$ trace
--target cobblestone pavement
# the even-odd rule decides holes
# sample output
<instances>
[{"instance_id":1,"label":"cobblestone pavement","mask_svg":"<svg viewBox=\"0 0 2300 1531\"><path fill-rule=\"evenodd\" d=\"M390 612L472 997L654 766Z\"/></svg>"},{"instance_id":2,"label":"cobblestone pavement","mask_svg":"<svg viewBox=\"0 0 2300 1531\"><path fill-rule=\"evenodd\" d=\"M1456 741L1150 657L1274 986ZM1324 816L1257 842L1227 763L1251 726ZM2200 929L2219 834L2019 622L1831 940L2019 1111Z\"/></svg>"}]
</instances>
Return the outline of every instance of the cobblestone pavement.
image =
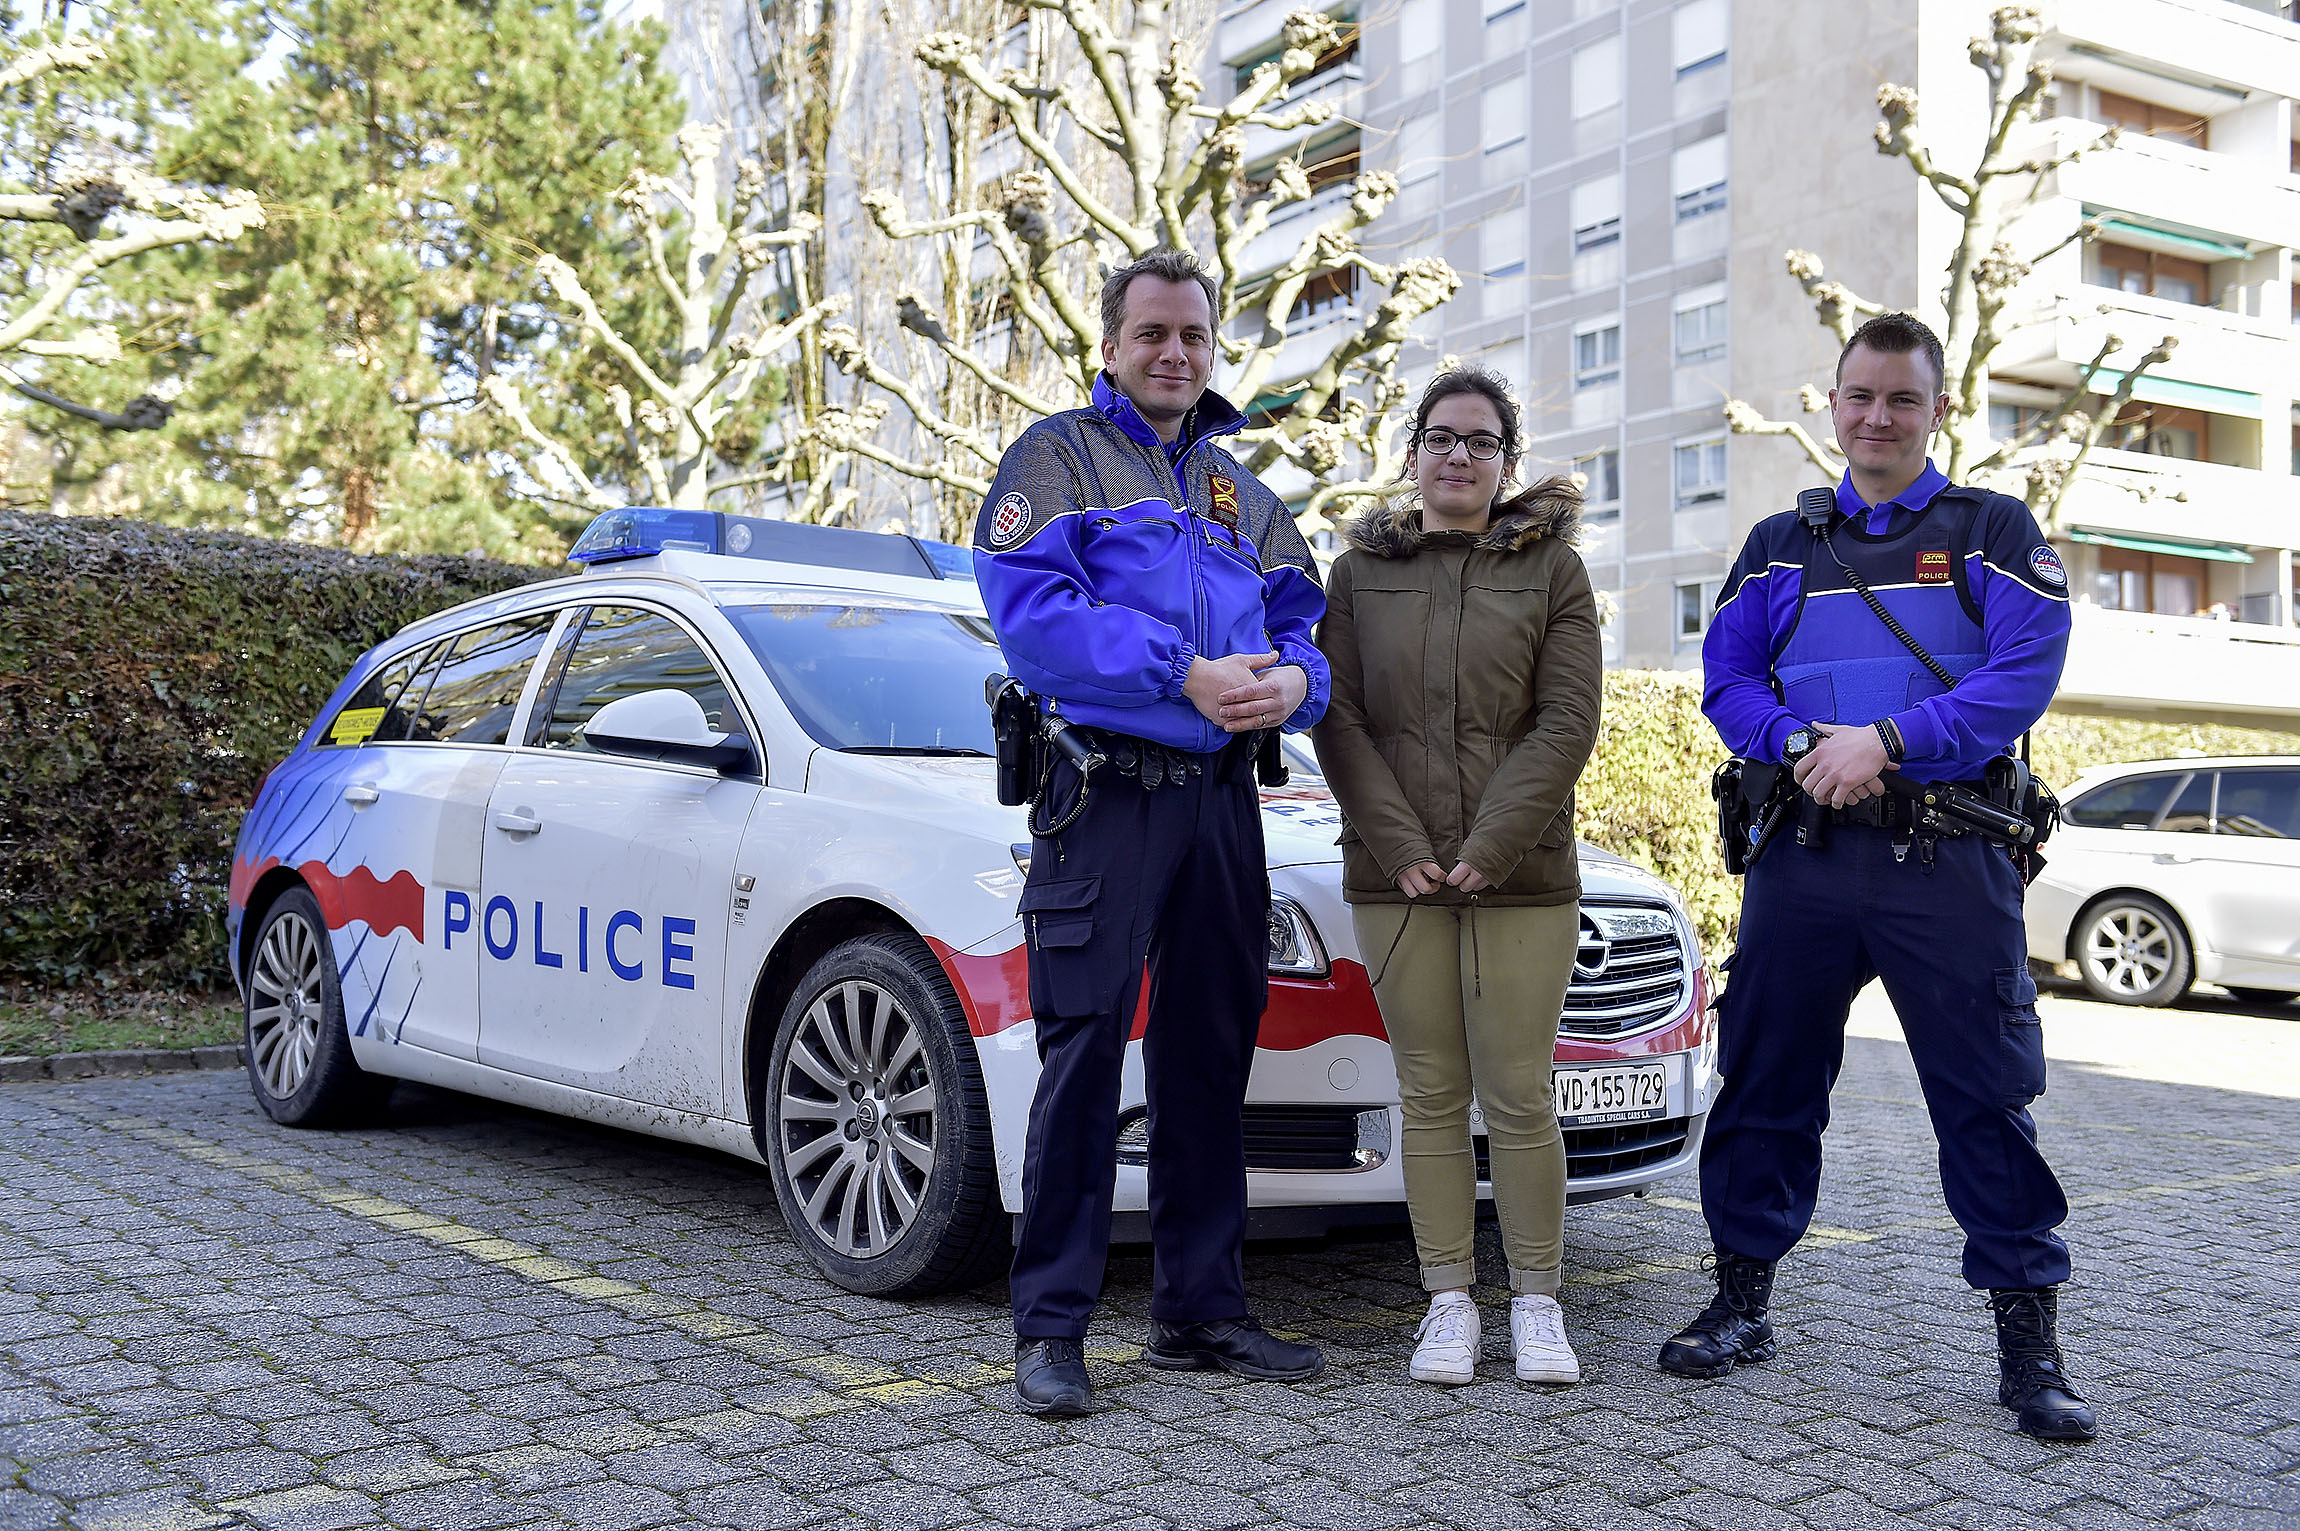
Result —
<instances>
[{"instance_id":1,"label":"cobblestone pavement","mask_svg":"<svg viewBox=\"0 0 2300 1531\"><path fill-rule=\"evenodd\" d=\"M2032 1444L1995 1405L1988 1315L1961 1283L1906 1052L1890 1040L1850 1041L1818 1229L1783 1269L1781 1360L1704 1385L1657 1374L1654 1348L1706 1295L1691 1184L1570 1214L1566 1306L1589 1376L1568 1391L1516 1386L1492 1290L1483 1383L1449 1392L1407 1384L1402 1367L1420 1305L1409 1244L1396 1232L1253 1250L1248 1275L1268 1320L1326 1343L1329 1371L1298 1388L1143 1368L1147 1258L1122 1254L1090 1354L1103 1406L1083 1421L1040 1423L1012 1409L1002 1289L913 1305L854 1298L818 1279L781 1231L764 1171L714 1156L437 1092L404 1090L387 1127L325 1135L271 1127L235 1075L195 1074L0 1087L0 1525L349 1527L976 1526L1688 1527L2300 1526L2299 1100L2258 1092L2234 1043L2221 1089L2061 1063L2038 1115L2077 1206L2069 1230L2080 1264L2064 1327L2107 1429L2091 1449Z\"/></svg>"}]
</instances>

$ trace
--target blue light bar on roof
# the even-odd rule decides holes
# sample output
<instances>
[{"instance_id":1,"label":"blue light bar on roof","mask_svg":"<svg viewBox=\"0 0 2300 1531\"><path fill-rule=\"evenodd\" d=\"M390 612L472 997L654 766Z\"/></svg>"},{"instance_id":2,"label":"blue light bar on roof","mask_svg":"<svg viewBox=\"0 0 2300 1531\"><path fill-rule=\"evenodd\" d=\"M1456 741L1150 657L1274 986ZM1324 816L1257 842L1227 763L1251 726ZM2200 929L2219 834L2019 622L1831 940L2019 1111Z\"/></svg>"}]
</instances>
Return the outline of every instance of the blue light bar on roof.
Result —
<instances>
[{"instance_id":1,"label":"blue light bar on roof","mask_svg":"<svg viewBox=\"0 0 2300 1531\"><path fill-rule=\"evenodd\" d=\"M720 551L720 517L716 512L636 507L601 514L577 541L567 556L570 563L591 564L653 555L673 549L711 553Z\"/></svg>"},{"instance_id":2,"label":"blue light bar on roof","mask_svg":"<svg viewBox=\"0 0 2300 1531\"><path fill-rule=\"evenodd\" d=\"M568 555L569 562L588 565L645 557L677 550L825 568L837 568L926 579L973 579L970 550L910 536L695 510L633 507L604 513L582 534Z\"/></svg>"}]
</instances>

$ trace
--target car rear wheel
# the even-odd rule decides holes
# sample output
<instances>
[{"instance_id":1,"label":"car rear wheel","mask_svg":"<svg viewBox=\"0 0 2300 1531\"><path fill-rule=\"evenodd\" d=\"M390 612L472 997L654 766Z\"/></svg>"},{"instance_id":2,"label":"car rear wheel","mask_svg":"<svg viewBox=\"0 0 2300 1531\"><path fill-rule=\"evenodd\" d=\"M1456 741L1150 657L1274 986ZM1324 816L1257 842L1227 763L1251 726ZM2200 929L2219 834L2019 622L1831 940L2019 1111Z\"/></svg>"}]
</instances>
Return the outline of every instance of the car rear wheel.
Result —
<instances>
[{"instance_id":1,"label":"car rear wheel","mask_svg":"<svg viewBox=\"0 0 2300 1531\"><path fill-rule=\"evenodd\" d=\"M2075 957L2083 985L2096 998L2111 1004L2166 1006L2188 991L2194 969L2189 941L2178 918L2160 901L2145 894L2127 893L2101 898L2078 918Z\"/></svg>"},{"instance_id":2,"label":"car rear wheel","mask_svg":"<svg viewBox=\"0 0 2300 1531\"><path fill-rule=\"evenodd\" d=\"M2228 993L2243 1003L2260 1006L2269 1006L2286 1004L2300 999L2300 995L2284 990L2243 986L2227 985Z\"/></svg>"},{"instance_id":3,"label":"car rear wheel","mask_svg":"<svg viewBox=\"0 0 2300 1531\"><path fill-rule=\"evenodd\" d=\"M244 1013L244 1048L252 1090L265 1114L284 1125L317 1127L339 1124L382 1106L394 1081L362 1070L353 1058L344 1017L336 964L317 899L301 886L283 893L266 912L249 960Z\"/></svg>"},{"instance_id":4,"label":"car rear wheel","mask_svg":"<svg viewBox=\"0 0 2300 1531\"><path fill-rule=\"evenodd\" d=\"M997 1273L1011 1247L999 1201L986 1091L964 1015L947 978L924 944L908 934L882 933L846 941L812 966L783 1012L770 1054L764 1101L769 1166L786 1222L817 1268L848 1290L878 1296L911 1296L975 1285Z\"/></svg>"}]
</instances>

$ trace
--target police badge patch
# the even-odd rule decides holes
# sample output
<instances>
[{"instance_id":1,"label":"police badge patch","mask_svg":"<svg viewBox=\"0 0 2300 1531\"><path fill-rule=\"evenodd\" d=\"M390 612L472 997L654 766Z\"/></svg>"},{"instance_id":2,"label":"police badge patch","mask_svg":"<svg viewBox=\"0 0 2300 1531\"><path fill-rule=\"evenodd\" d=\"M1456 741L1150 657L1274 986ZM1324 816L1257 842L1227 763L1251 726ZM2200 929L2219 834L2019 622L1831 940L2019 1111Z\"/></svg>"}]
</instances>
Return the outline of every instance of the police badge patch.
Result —
<instances>
[{"instance_id":1,"label":"police badge patch","mask_svg":"<svg viewBox=\"0 0 2300 1531\"><path fill-rule=\"evenodd\" d=\"M2033 572L2039 581L2056 589L2066 588L2067 580L2065 569L2059 557L2049 545L2036 547L2028 559Z\"/></svg>"},{"instance_id":2,"label":"police badge patch","mask_svg":"<svg viewBox=\"0 0 2300 1531\"><path fill-rule=\"evenodd\" d=\"M1211 513L1213 518L1232 531L1238 529L1239 505L1235 480L1221 475L1210 475Z\"/></svg>"},{"instance_id":3,"label":"police badge patch","mask_svg":"<svg viewBox=\"0 0 2300 1531\"><path fill-rule=\"evenodd\" d=\"M1006 547L1019 539L1029 528L1032 521L1032 508L1026 496L1018 490L1001 497L992 511L989 530L989 543L994 548Z\"/></svg>"}]
</instances>

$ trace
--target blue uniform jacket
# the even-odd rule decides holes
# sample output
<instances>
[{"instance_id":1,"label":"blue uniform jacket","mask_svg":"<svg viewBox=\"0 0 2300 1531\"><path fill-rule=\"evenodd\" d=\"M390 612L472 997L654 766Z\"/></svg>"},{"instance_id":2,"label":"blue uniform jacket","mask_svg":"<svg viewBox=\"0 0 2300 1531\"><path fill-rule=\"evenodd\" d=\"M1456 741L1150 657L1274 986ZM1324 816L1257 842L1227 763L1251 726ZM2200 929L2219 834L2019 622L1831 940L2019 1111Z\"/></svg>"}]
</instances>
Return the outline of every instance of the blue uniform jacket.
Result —
<instances>
[{"instance_id":1,"label":"blue uniform jacket","mask_svg":"<svg viewBox=\"0 0 2300 1531\"><path fill-rule=\"evenodd\" d=\"M1793 511L1771 516L1754 529L1724 585L1704 646L1704 710L1731 751L1776 762L1788 735L1807 721L1865 725L1889 716L1906 745L1903 773L1916 780L1972 780L2044 713L2058 685L2071 628L2065 570L2022 501L1977 488L1953 486L1928 462L1923 476L1881 507L1865 506L1847 479L1839 485L1833 545L1900 622L1957 680L1945 688L1869 609L1825 547Z\"/></svg>"},{"instance_id":2,"label":"blue uniform jacket","mask_svg":"<svg viewBox=\"0 0 2300 1531\"><path fill-rule=\"evenodd\" d=\"M1196 406L1181 437L1169 448L1105 377L1097 377L1093 406L1063 412L1030 425L1005 453L975 529L974 556L980 590L1012 674L1071 720L1202 753L1220 749L1231 737L1201 715L1182 691L1193 658L1274 652L1309 676L1305 700L1283 727L1303 730L1323 716L1330 689L1329 669L1311 634L1325 606L1308 550L1284 504L1215 442L1245 425L1245 416L1211 391Z\"/></svg>"}]
</instances>

